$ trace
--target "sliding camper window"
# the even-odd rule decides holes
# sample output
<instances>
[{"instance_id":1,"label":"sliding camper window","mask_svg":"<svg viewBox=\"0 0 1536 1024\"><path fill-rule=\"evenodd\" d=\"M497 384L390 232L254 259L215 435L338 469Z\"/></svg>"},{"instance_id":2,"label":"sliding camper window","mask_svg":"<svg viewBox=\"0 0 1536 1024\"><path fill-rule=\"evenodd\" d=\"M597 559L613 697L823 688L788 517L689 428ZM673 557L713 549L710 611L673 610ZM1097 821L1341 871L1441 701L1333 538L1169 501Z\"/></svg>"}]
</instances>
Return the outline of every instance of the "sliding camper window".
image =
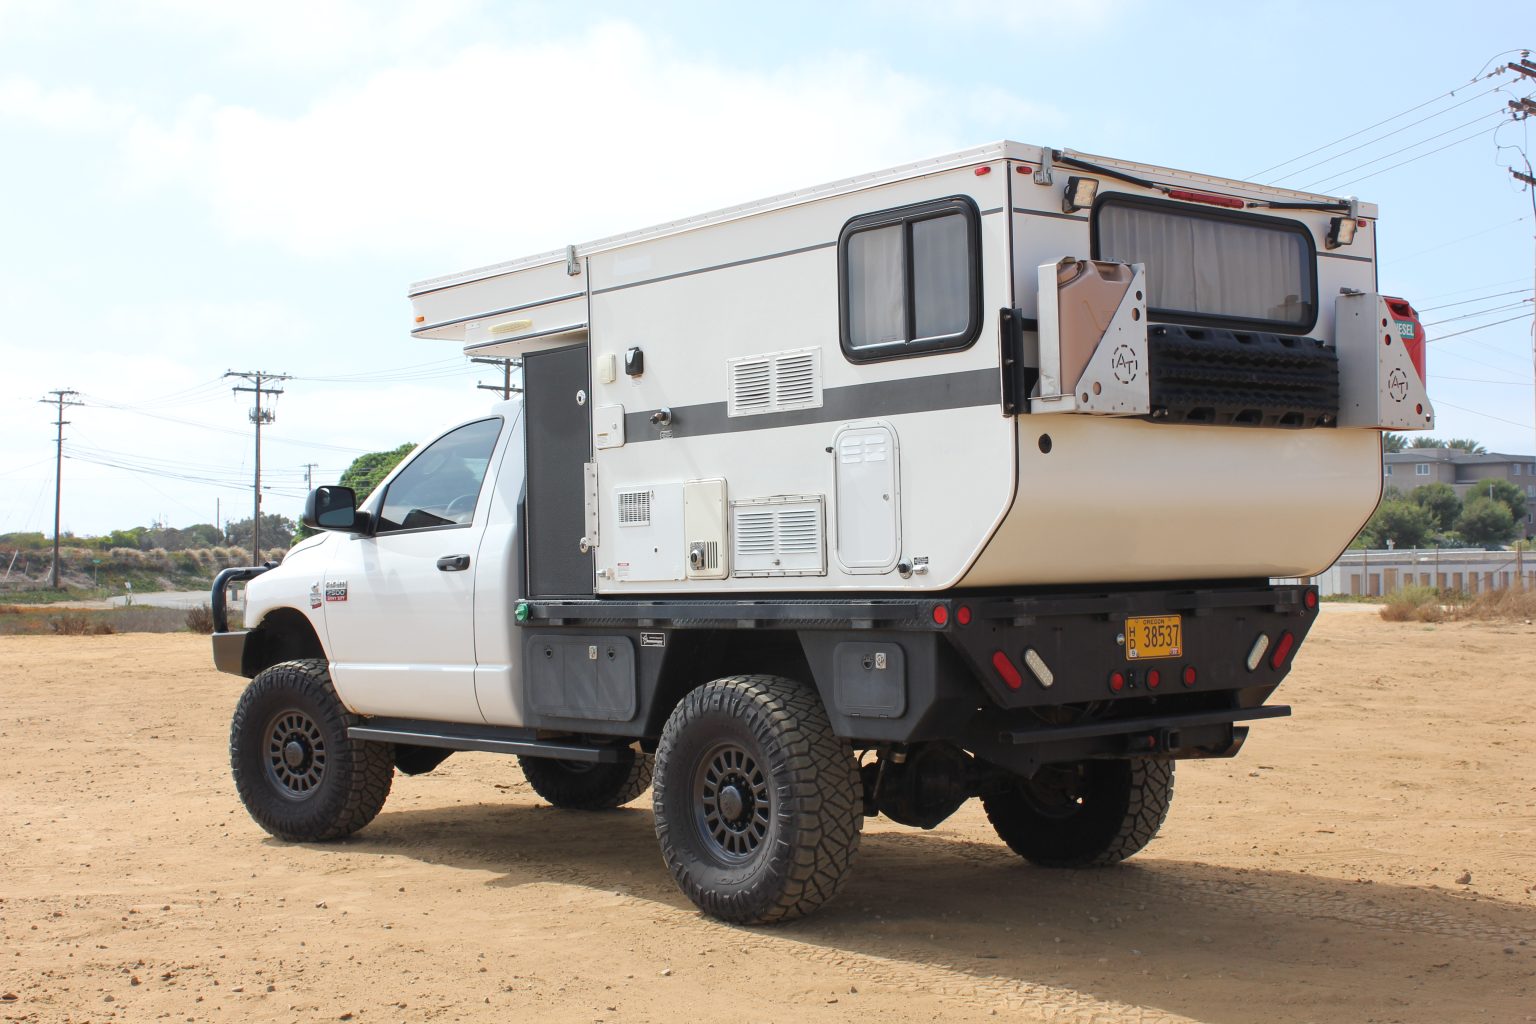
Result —
<instances>
[{"instance_id":1,"label":"sliding camper window","mask_svg":"<svg viewBox=\"0 0 1536 1024\"><path fill-rule=\"evenodd\" d=\"M842 349L851 361L864 362L966 348L975 341L981 326L979 213L972 199L956 197L855 217L844 226L838 241Z\"/></svg>"},{"instance_id":2,"label":"sliding camper window","mask_svg":"<svg viewBox=\"0 0 1536 1024\"><path fill-rule=\"evenodd\" d=\"M1100 198L1093 211L1093 258L1146 265L1148 302L1153 318L1167 322L1288 333L1307 333L1317 324L1316 250L1310 232L1298 221L1197 207L1184 203L1110 194Z\"/></svg>"}]
</instances>

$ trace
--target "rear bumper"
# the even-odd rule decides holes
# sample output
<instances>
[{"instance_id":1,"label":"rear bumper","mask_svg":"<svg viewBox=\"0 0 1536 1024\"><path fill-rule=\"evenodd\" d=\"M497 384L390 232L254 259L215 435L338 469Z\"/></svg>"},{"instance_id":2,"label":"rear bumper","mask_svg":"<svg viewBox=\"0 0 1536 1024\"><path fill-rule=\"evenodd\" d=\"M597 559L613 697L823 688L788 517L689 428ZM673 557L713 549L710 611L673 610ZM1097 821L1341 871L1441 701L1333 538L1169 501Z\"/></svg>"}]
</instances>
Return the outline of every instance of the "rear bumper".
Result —
<instances>
[{"instance_id":1,"label":"rear bumper","mask_svg":"<svg viewBox=\"0 0 1536 1024\"><path fill-rule=\"evenodd\" d=\"M215 632L212 636L213 657L216 669L222 672L244 676L243 663L246 640L249 631L242 630L231 632Z\"/></svg>"}]
</instances>

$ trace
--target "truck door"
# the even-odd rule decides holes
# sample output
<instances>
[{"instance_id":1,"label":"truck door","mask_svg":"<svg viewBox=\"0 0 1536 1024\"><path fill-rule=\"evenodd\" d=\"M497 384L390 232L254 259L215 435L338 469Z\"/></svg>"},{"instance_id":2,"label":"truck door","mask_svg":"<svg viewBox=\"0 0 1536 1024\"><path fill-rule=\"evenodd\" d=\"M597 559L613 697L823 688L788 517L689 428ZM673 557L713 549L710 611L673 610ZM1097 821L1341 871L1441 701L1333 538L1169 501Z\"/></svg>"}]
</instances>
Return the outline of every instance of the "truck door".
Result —
<instances>
[{"instance_id":1,"label":"truck door","mask_svg":"<svg viewBox=\"0 0 1536 1024\"><path fill-rule=\"evenodd\" d=\"M591 458L588 346L584 344L528 354L523 358L527 444L527 541L529 594L536 597L591 597L594 592L593 555L580 547L585 533L585 501L584 464Z\"/></svg>"},{"instance_id":2,"label":"truck door","mask_svg":"<svg viewBox=\"0 0 1536 1024\"><path fill-rule=\"evenodd\" d=\"M375 507L376 527L372 535L345 536L325 574L324 595L333 680L345 703L375 715L466 722L483 720L475 696L475 654L473 612L474 561L490 504L489 489L482 487L504 422L496 415L457 427L416 452L390 482Z\"/></svg>"}]
</instances>

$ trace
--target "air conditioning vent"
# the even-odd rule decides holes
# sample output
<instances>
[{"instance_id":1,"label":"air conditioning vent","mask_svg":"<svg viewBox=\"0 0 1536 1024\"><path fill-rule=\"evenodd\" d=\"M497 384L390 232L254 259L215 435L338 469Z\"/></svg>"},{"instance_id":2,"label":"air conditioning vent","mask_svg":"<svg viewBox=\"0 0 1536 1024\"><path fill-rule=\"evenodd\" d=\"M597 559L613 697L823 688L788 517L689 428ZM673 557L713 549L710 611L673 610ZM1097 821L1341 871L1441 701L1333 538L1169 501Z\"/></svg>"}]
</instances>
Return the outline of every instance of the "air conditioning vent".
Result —
<instances>
[{"instance_id":1,"label":"air conditioning vent","mask_svg":"<svg viewBox=\"0 0 1536 1024\"><path fill-rule=\"evenodd\" d=\"M796 495L731 502L732 575L738 577L825 575L824 498L819 495Z\"/></svg>"},{"instance_id":2,"label":"air conditioning vent","mask_svg":"<svg viewBox=\"0 0 1536 1024\"><path fill-rule=\"evenodd\" d=\"M638 527L649 526L651 522L651 504L653 491L649 489L641 490L621 491L617 493L619 526L624 527Z\"/></svg>"},{"instance_id":3,"label":"air conditioning vent","mask_svg":"<svg viewBox=\"0 0 1536 1024\"><path fill-rule=\"evenodd\" d=\"M822 407L822 383L819 371L819 349L806 349L787 352L740 358L729 362L728 415L732 417Z\"/></svg>"}]
</instances>

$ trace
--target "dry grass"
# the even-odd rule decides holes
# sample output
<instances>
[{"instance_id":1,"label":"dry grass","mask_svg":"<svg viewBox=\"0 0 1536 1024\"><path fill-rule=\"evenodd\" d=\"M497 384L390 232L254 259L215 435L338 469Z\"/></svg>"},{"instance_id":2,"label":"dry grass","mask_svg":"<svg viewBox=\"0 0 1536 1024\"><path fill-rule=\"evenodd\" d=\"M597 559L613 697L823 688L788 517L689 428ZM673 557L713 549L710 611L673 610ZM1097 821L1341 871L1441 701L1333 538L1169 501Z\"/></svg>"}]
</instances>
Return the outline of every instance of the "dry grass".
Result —
<instances>
[{"instance_id":1,"label":"dry grass","mask_svg":"<svg viewBox=\"0 0 1536 1024\"><path fill-rule=\"evenodd\" d=\"M0 635L59 635L82 636L145 632L154 633L180 632L188 628L185 610L144 606L108 609L50 609L46 606L15 608L15 614L0 615Z\"/></svg>"},{"instance_id":2,"label":"dry grass","mask_svg":"<svg viewBox=\"0 0 1536 1024\"><path fill-rule=\"evenodd\" d=\"M1438 590L1423 586L1408 586L1388 595L1379 615L1387 621L1409 621L1438 622L1452 620L1505 621L1529 621L1536 618L1536 591L1512 588L1483 592L1475 596Z\"/></svg>"},{"instance_id":3,"label":"dry grass","mask_svg":"<svg viewBox=\"0 0 1536 1024\"><path fill-rule=\"evenodd\" d=\"M49 625L54 633L62 635L109 635L118 632L110 622L76 611L65 611L49 619Z\"/></svg>"},{"instance_id":4,"label":"dry grass","mask_svg":"<svg viewBox=\"0 0 1536 1024\"><path fill-rule=\"evenodd\" d=\"M1484 620L1507 620L1528 621L1536 618L1536 590L1507 588L1500 590L1483 592L1460 609L1457 618Z\"/></svg>"},{"instance_id":5,"label":"dry grass","mask_svg":"<svg viewBox=\"0 0 1536 1024\"><path fill-rule=\"evenodd\" d=\"M184 619L186 627L191 632L203 634L212 634L214 630L213 615L210 604L205 603L188 609Z\"/></svg>"},{"instance_id":6,"label":"dry grass","mask_svg":"<svg viewBox=\"0 0 1536 1024\"><path fill-rule=\"evenodd\" d=\"M1447 597L1433 587L1419 586L1408 586L1388 595L1380 612L1382 618L1389 621L1411 621L1440 622L1451 616L1446 603Z\"/></svg>"}]
</instances>

